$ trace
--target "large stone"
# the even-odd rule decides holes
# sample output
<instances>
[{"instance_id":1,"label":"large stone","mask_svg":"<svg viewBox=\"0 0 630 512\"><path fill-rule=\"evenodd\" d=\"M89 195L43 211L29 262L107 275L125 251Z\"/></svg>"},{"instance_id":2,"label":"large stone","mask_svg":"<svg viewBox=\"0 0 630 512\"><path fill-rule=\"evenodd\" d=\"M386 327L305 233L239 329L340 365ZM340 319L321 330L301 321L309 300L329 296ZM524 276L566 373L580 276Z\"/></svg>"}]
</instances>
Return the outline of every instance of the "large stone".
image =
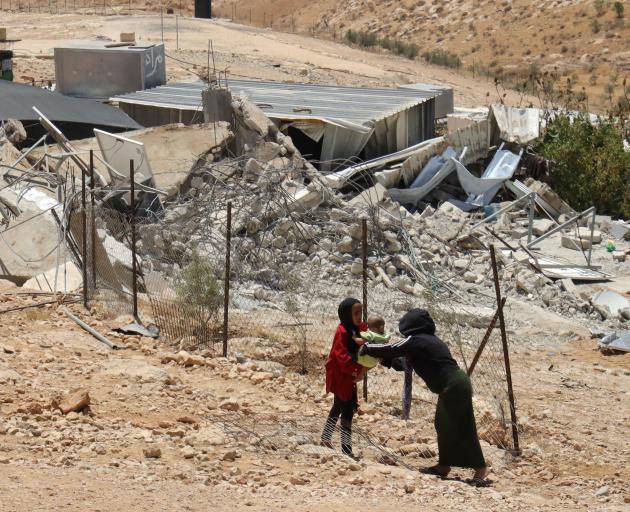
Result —
<instances>
[{"instance_id":1,"label":"large stone","mask_svg":"<svg viewBox=\"0 0 630 512\"><path fill-rule=\"evenodd\" d=\"M382 201L386 194L387 190L384 186L378 183L374 186L364 191L349 202L350 205L356 207L360 206L373 207L377 205Z\"/></svg>"},{"instance_id":2,"label":"large stone","mask_svg":"<svg viewBox=\"0 0 630 512\"><path fill-rule=\"evenodd\" d=\"M343 254L352 252L354 248L354 244L353 239L349 236L345 236L337 245L337 250Z\"/></svg>"},{"instance_id":3,"label":"large stone","mask_svg":"<svg viewBox=\"0 0 630 512\"><path fill-rule=\"evenodd\" d=\"M537 219L533 221L532 229L535 236L541 236L551 230L556 224L552 220L546 219Z\"/></svg>"},{"instance_id":4,"label":"large stone","mask_svg":"<svg viewBox=\"0 0 630 512\"><path fill-rule=\"evenodd\" d=\"M590 241L594 244L599 244L602 240L602 235L600 231L596 230L595 229L591 235L591 229L588 227L578 227L578 233L577 238L584 240Z\"/></svg>"},{"instance_id":5,"label":"large stone","mask_svg":"<svg viewBox=\"0 0 630 512\"><path fill-rule=\"evenodd\" d=\"M56 268L53 268L26 281L21 287L34 290L39 290L47 292L58 292L65 293L77 290L82 287L83 281L83 277L81 272L73 262L70 261Z\"/></svg>"},{"instance_id":6,"label":"large stone","mask_svg":"<svg viewBox=\"0 0 630 512\"><path fill-rule=\"evenodd\" d=\"M89 406L91 400L87 389L78 389L71 392L57 404L57 408L64 414L67 414L71 412L80 412L88 406Z\"/></svg>"},{"instance_id":7,"label":"large stone","mask_svg":"<svg viewBox=\"0 0 630 512\"><path fill-rule=\"evenodd\" d=\"M576 251L588 249L591 247L591 242L587 239L570 236L563 235L561 238L561 246L568 249L576 250Z\"/></svg>"},{"instance_id":8,"label":"large stone","mask_svg":"<svg viewBox=\"0 0 630 512\"><path fill-rule=\"evenodd\" d=\"M269 162L275 159L280 153L280 145L276 143L272 142L263 142L255 146L254 152L255 158L261 162ZM286 167L283 162L282 168Z\"/></svg>"},{"instance_id":9,"label":"large stone","mask_svg":"<svg viewBox=\"0 0 630 512\"><path fill-rule=\"evenodd\" d=\"M162 455L161 450L159 447L155 446L148 446L150 447L143 448L143 453L145 457L146 458L155 459L159 459Z\"/></svg>"}]
</instances>

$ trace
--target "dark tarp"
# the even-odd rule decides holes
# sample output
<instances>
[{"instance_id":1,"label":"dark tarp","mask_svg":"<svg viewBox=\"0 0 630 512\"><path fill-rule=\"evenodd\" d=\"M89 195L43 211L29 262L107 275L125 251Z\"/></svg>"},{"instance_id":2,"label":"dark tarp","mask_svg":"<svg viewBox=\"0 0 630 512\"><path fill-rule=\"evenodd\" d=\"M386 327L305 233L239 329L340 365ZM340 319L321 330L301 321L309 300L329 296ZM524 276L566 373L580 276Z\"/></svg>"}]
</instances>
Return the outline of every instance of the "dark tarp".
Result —
<instances>
[{"instance_id":1,"label":"dark tarp","mask_svg":"<svg viewBox=\"0 0 630 512\"><path fill-rule=\"evenodd\" d=\"M32 107L36 107L65 134L69 140L93 137L93 128L98 128L112 132L118 132L139 129L143 128L120 109L92 100L72 98L64 96L58 93L31 86L4 81L0 81L0 121L11 119L17 119L23 123L28 135L28 139L25 144L33 143L46 132L39 122L38 117Z\"/></svg>"}]
</instances>

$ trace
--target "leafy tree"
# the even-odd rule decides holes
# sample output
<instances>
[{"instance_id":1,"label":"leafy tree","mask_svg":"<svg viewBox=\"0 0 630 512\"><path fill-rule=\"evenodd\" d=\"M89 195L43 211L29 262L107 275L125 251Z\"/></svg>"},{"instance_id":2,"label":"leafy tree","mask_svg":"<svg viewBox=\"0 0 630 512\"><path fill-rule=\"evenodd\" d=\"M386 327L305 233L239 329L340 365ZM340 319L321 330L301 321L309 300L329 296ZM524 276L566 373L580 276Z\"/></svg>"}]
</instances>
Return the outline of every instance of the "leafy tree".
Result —
<instances>
[{"instance_id":1,"label":"leafy tree","mask_svg":"<svg viewBox=\"0 0 630 512\"><path fill-rule=\"evenodd\" d=\"M624 150L622 134L618 128L608 121L602 121L598 124L592 124L586 115L582 114L573 119L565 115L559 115L550 122L545 135L538 148L538 152L552 162L550 186L576 210L583 210L594 205L599 213L630 219L630 153Z\"/></svg>"},{"instance_id":2,"label":"leafy tree","mask_svg":"<svg viewBox=\"0 0 630 512\"><path fill-rule=\"evenodd\" d=\"M616 14L619 19L623 18L624 16L625 7L621 1L616 1L614 4L614 9Z\"/></svg>"}]
</instances>

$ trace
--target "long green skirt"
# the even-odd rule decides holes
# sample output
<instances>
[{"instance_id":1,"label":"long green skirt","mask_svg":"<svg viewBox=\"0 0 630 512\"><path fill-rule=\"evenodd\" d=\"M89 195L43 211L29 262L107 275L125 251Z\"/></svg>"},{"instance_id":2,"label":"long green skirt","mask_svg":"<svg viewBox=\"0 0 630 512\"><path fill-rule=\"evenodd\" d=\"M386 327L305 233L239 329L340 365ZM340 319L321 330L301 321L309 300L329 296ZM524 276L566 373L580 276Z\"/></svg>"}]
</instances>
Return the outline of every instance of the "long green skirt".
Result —
<instances>
[{"instance_id":1,"label":"long green skirt","mask_svg":"<svg viewBox=\"0 0 630 512\"><path fill-rule=\"evenodd\" d=\"M458 370L449 376L446 387L439 395L435 418L435 428L437 432L439 455L439 464L467 468L481 468L486 466L477 433L472 401L472 386L469 378L464 371Z\"/></svg>"}]
</instances>

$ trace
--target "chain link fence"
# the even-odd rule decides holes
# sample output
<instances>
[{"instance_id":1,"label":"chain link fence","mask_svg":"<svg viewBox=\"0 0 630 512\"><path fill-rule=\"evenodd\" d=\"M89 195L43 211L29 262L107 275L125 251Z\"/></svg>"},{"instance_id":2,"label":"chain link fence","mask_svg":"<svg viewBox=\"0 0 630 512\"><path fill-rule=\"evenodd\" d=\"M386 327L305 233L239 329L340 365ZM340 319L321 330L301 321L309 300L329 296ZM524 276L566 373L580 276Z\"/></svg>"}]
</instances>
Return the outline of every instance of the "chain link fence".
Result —
<instances>
[{"instance_id":1,"label":"chain link fence","mask_svg":"<svg viewBox=\"0 0 630 512\"><path fill-rule=\"evenodd\" d=\"M310 377L313 386L321 386L325 361L337 323L336 305L347 296L367 297L367 312L383 315L389 332L396 333L398 318L413 306L429 309L445 342L462 368L468 369L495 313L496 299L492 285L486 291L457 289L448 279L436 278L435 257L449 258L449 249L429 234L418 232L416 219L407 218L393 203L375 201L369 194L348 192L349 201L330 193L315 172L285 163L279 170L257 169L250 159L236 158L200 166L190 182L191 186L159 215L136 221L133 227L128 216L103 206L86 206L86 244L83 248L83 220L80 205L70 218L70 229L77 253L87 252L88 281L91 299L131 314L133 310L133 252L131 232L136 229L137 293L141 315L160 326L162 339L179 349L209 348L219 355L225 347L229 356L271 364L278 363ZM490 333L472 376L480 437L497 446L512 450L510 406L502 342L498 327ZM412 376L412 391L406 407L403 400L404 374L380 367L370 370L363 390L369 406L405 418L430 440L436 398L416 376ZM407 456L428 457L435 450L423 442L405 448ZM492 284L492 262L488 256L479 276Z\"/></svg>"}]
</instances>

